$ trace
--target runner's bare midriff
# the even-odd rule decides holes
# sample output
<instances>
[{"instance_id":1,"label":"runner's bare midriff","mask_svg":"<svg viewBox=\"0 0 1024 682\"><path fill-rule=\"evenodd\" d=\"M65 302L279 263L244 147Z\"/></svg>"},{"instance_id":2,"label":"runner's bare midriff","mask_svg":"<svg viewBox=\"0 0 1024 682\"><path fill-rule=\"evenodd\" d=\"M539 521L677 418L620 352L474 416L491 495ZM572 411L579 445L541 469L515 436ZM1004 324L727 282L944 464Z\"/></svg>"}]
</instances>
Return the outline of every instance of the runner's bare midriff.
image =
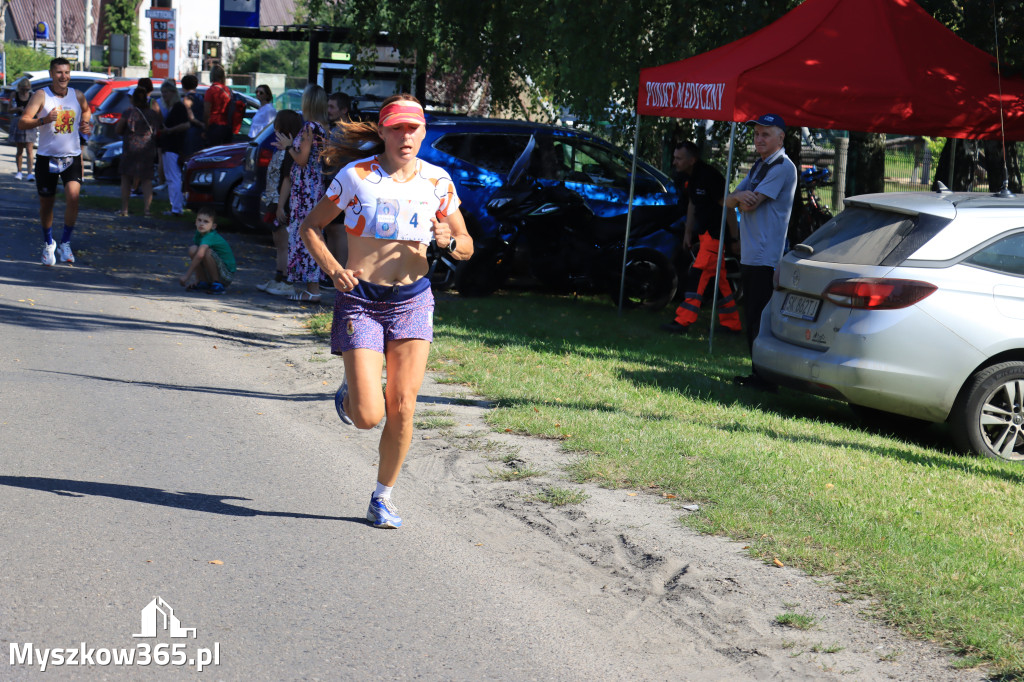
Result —
<instances>
[{"instance_id":1,"label":"runner's bare midriff","mask_svg":"<svg viewBox=\"0 0 1024 682\"><path fill-rule=\"evenodd\" d=\"M427 245L414 241L385 240L367 237L348 235L348 260L344 267L353 271L362 271L358 279L374 284L390 286L411 284L427 274L429 267L426 255Z\"/></svg>"}]
</instances>

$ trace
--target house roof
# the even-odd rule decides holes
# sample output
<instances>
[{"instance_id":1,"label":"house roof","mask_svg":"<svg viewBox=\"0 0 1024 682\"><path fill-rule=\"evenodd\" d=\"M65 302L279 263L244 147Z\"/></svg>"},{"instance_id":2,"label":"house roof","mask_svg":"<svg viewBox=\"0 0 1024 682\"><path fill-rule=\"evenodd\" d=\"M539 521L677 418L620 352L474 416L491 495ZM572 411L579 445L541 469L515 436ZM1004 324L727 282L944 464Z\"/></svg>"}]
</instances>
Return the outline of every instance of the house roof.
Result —
<instances>
[{"instance_id":1,"label":"house roof","mask_svg":"<svg viewBox=\"0 0 1024 682\"><path fill-rule=\"evenodd\" d=\"M10 16L13 21L15 32L18 40L29 42L33 40L35 24L40 21L46 21L51 27L50 41L54 39L53 32L55 28L55 4L50 0L11 0L9 7ZM85 0L61 0L62 43L84 43ZM103 23L102 0L94 0L92 4L92 41L94 45Z\"/></svg>"}]
</instances>

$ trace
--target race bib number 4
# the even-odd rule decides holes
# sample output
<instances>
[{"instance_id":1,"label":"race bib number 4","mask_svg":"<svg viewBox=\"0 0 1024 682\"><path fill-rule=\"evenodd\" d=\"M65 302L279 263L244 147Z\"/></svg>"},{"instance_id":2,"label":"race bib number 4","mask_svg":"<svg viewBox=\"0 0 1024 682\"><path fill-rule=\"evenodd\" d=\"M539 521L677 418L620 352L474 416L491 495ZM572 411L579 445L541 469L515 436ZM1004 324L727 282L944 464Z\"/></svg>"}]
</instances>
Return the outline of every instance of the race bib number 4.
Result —
<instances>
[{"instance_id":1,"label":"race bib number 4","mask_svg":"<svg viewBox=\"0 0 1024 682\"><path fill-rule=\"evenodd\" d=\"M418 241L426 243L432 239L432 225L429 217L433 214L429 202L421 201L378 198L375 217L374 237L380 239Z\"/></svg>"}]
</instances>

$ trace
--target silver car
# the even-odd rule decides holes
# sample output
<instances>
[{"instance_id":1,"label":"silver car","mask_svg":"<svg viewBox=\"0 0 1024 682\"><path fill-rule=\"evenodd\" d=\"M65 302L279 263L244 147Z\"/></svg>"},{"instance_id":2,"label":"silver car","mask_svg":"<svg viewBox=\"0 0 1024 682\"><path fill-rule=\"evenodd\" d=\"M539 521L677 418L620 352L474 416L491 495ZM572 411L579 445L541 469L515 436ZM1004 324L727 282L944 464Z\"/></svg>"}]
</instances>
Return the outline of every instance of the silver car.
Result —
<instances>
[{"instance_id":1,"label":"silver car","mask_svg":"<svg viewBox=\"0 0 1024 682\"><path fill-rule=\"evenodd\" d=\"M753 365L762 377L790 387L846 401L863 413L889 413L935 422L948 421L958 448L1003 460L1024 460L1024 198L944 191L932 193L896 193L865 195L846 199L845 210L784 256L777 272L777 285L753 348Z\"/></svg>"}]
</instances>

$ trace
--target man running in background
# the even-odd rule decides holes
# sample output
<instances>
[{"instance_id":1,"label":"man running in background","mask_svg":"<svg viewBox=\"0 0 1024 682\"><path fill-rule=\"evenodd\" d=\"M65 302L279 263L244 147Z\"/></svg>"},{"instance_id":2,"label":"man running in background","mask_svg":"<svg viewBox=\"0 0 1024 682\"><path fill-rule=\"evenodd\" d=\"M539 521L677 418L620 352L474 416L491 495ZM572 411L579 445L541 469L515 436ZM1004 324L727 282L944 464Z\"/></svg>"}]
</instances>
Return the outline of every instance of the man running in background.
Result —
<instances>
[{"instance_id":1,"label":"man running in background","mask_svg":"<svg viewBox=\"0 0 1024 682\"><path fill-rule=\"evenodd\" d=\"M91 111L82 92L69 88L71 73L70 61L61 57L50 61L49 71L52 81L51 85L34 92L18 123L19 128L23 130L38 128L40 133L35 165L36 185L40 201L40 219L44 240L41 263L45 266L53 266L57 261L73 263L75 259L69 242L77 219L79 197L83 174L81 157L80 134L91 134ZM57 180L62 180L65 194L63 233L58 245L51 236Z\"/></svg>"}]
</instances>

